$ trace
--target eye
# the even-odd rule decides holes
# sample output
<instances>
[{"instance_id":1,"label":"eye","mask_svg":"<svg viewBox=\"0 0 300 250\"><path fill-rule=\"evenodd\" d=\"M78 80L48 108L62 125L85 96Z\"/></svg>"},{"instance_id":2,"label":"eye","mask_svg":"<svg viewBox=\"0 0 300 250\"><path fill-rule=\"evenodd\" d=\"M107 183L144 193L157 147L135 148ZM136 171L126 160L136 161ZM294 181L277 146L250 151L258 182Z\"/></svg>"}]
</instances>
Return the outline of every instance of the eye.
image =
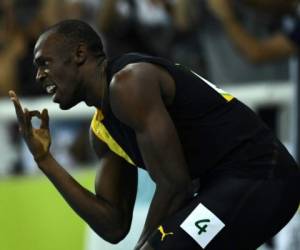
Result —
<instances>
[{"instance_id":1,"label":"eye","mask_svg":"<svg viewBox=\"0 0 300 250\"><path fill-rule=\"evenodd\" d=\"M43 68L41 69L49 68L50 64L51 64L51 60L47 58L44 58L40 57L38 58L34 61L34 64L37 69L38 68Z\"/></svg>"},{"instance_id":2,"label":"eye","mask_svg":"<svg viewBox=\"0 0 300 250\"><path fill-rule=\"evenodd\" d=\"M50 61L48 60L44 60L41 65L42 66L44 67L48 67L50 65Z\"/></svg>"}]
</instances>

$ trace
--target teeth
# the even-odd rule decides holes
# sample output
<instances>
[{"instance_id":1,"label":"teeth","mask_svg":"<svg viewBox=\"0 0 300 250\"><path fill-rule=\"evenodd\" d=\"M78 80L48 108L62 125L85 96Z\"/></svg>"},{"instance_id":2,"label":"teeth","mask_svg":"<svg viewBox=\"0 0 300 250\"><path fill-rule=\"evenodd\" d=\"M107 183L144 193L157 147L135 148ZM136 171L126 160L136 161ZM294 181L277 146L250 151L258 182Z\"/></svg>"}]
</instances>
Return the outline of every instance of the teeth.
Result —
<instances>
[{"instance_id":1,"label":"teeth","mask_svg":"<svg viewBox=\"0 0 300 250\"><path fill-rule=\"evenodd\" d=\"M54 85L48 85L46 88L47 93L50 94L54 94L56 89L56 86Z\"/></svg>"}]
</instances>

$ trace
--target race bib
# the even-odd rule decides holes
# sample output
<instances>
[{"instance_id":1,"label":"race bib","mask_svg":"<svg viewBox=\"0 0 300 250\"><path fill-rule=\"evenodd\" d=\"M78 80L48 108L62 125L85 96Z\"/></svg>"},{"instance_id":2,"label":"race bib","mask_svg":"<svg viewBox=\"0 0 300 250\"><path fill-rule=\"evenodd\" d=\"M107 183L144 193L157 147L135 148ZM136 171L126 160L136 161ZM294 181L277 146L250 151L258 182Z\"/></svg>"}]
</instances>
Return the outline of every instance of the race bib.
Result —
<instances>
[{"instance_id":1,"label":"race bib","mask_svg":"<svg viewBox=\"0 0 300 250\"><path fill-rule=\"evenodd\" d=\"M222 229L225 225L219 218L202 204L200 203L183 222L180 226L183 230L187 233L204 249Z\"/></svg>"}]
</instances>

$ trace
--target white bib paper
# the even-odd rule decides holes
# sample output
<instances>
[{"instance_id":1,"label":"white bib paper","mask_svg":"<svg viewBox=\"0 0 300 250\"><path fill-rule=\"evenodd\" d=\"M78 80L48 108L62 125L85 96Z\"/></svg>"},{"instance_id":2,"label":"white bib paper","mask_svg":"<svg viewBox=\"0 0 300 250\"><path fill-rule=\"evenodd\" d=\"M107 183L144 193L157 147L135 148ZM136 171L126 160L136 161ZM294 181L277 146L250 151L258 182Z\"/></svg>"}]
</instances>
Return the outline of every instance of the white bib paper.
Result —
<instances>
[{"instance_id":1,"label":"white bib paper","mask_svg":"<svg viewBox=\"0 0 300 250\"><path fill-rule=\"evenodd\" d=\"M202 204L200 203L183 222L180 226L185 231L204 249L212 240L222 229L225 225L221 220Z\"/></svg>"}]
</instances>

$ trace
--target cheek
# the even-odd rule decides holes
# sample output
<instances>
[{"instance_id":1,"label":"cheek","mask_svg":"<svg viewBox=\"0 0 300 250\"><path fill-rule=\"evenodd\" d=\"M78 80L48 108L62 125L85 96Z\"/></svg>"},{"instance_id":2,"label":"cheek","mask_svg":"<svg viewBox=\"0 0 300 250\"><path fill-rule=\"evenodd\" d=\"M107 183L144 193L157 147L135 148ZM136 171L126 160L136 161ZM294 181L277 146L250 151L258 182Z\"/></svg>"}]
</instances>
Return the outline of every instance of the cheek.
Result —
<instances>
[{"instance_id":1,"label":"cheek","mask_svg":"<svg viewBox=\"0 0 300 250\"><path fill-rule=\"evenodd\" d=\"M52 69L52 71L53 79L58 87L58 93L61 95L68 96L72 96L76 88L77 76L77 71L79 70L72 65L68 64L61 63L56 65Z\"/></svg>"},{"instance_id":2,"label":"cheek","mask_svg":"<svg viewBox=\"0 0 300 250\"><path fill-rule=\"evenodd\" d=\"M59 89L58 93L62 100L66 103L72 103L76 100L78 99L77 94L78 92L76 83L71 79L69 78L67 78L63 83L61 88Z\"/></svg>"},{"instance_id":3,"label":"cheek","mask_svg":"<svg viewBox=\"0 0 300 250\"><path fill-rule=\"evenodd\" d=\"M65 94L68 94L69 92L73 92L73 90L76 84L76 80L72 74L68 74L68 72L67 72L60 74L56 74L55 77L55 81L58 87L58 88L61 92L65 92Z\"/></svg>"}]
</instances>

